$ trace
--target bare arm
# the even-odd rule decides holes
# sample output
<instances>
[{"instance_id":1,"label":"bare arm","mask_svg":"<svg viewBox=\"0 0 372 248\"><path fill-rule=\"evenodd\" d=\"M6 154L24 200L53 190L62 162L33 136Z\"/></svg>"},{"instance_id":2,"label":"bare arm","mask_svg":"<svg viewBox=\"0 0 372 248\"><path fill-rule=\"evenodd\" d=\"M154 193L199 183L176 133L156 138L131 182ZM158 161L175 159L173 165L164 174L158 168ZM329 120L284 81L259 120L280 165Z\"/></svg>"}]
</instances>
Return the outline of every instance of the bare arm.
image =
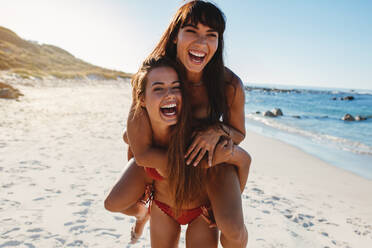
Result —
<instances>
[{"instance_id":1,"label":"bare arm","mask_svg":"<svg viewBox=\"0 0 372 248\"><path fill-rule=\"evenodd\" d=\"M187 164L193 163L194 167L200 162L204 155L208 152L208 162L211 167L215 148L221 136L225 136L233 140L234 144L239 144L245 137L245 114L244 110L245 98L244 87L242 82L238 76L226 68L226 79L230 82L226 86L226 95L229 112L228 120L223 124L221 123L211 126L205 130L197 132L192 143L188 148L186 154L187 160Z\"/></svg>"},{"instance_id":2,"label":"bare arm","mask_svg":"<svg viewBox=\"0 0 372 248\"><path fill-rule=\"evenodd\" d=\"M213 159L212 166L222 165L225 163L234 165L237 168L241 191L243 191L248 178L249 171L251 162L251 158L249 154L243 149L237 145L234 145L232 140L226 140L226 139L219 142L216 147L215 154ZM206 159L201 160L201 164L204 168L208 167Z\"/></svg>"},{"instance_id":3,"label":"bare arm","mask_svg":"<svg viewBox=\"0 0 372 248\"><path fill-rule=\"evenodd\" d=\"M230 83L227 87L226 95L229 108L229 118L227 121L228 125L222 123L221 127L225 133L229 138L233 140L234 144L239 144L245 137L245 109L244 111L245 99L244 86L240 78L233 73L233 72L226 68L226 74L230 75L226 77L230 78Z\"/></svg>"},{"instance_id":4,"label":"bare arm","mask_svg":"<svg viewBox=\"0 0 372 248\"><path fill-rule=\"evenodd\" d=\"M127 136L130 148L133 155L138 165L141 166L159 169L161 171L165 171L167 167L168 160L167 155L167 150L155 147L153 147L152 136L152 130L150 122L146 111L141 109L139 115L134 115L134 111L130 111L128 118L127 125Z\"/></svg>"}]
</instances>

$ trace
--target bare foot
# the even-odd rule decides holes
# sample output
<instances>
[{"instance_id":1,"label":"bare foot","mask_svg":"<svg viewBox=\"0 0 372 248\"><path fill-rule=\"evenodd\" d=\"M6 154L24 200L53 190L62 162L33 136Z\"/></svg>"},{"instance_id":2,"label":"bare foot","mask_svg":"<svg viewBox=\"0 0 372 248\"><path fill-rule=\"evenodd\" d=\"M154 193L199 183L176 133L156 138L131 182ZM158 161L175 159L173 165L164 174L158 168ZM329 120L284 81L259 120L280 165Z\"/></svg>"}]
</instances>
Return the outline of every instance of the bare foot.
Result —
<instances>
[{"instance_id":1,"label":"bare foot","mask_svg":"<svg viewBox=\"0 0 372 248\"><path fill-rule=\"evenodd\" d=\"M150 216L148 209L143 203L139 202L137 202L137 206L139 209L139 213L136 217L136 222L134 226L132 227L131 232L131 242L129 243L133 244L136 243L141 236L143 232L144 227L148 220L149 220Z\"/></svg>"}]
</instances>

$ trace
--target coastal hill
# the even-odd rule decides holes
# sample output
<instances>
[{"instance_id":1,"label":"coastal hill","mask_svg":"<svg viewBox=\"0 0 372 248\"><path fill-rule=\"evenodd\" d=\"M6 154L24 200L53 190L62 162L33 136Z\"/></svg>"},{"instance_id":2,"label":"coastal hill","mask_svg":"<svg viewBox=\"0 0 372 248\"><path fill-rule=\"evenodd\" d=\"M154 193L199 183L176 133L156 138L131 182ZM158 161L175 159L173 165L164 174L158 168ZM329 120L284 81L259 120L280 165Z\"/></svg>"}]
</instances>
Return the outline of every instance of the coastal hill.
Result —
<instances>
[{"instance_id":1,"label":"coastal hill","mask_svg":"<svg viewBox=\"0 0 372 248\"><path fill-rule=\"evenodd\" d=\"M0 26L0 72L5 70L19 75L24 78L36 77L37 78L43 78L47 76L53 76L62 79L80 79L87 78L108 79L127 78L131 76L130 74L119 71L111 70L95 66L75 57L68 52L56 46L45 44L40 44L37 42L24 40L12 31L4 27Z\"/></svg>"}]
</instances>

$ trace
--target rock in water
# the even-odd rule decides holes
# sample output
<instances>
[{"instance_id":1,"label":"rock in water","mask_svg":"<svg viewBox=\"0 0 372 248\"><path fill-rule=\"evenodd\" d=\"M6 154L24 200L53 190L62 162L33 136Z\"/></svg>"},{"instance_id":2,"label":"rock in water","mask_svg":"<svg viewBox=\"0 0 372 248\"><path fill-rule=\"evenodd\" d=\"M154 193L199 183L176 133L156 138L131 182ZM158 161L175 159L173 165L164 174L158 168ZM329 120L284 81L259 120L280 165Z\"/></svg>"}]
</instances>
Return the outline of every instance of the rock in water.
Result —
<instances>
[{"instance_id":1,"label":"rock in water","mask_svg":"<svg viewBox=\"0 0 372 248\"><path fill-rule=\"evenodd\" d=\"M342 119L342 120L347 121L355 121L355 119L352 115L348 114L345 114L343 118Z\"/></svg>"},{"instance_id":2,"label":"rock in water","mask_svg":"<svg viewBox=\"0 0 372 248\"><path fill-rule=\"evenodd\" d=\"M272 113L276 116L283 116L282 110L280 108L276 108L272 110Z\"/></svg>"},{"instance_id":3,"label":"rock in water","mask_svg":"<svg viewBox=\"0 0 372 248\"><path fill-rule=\"evenodd\" d=\"M266 111L262 114L265 116L271 117L275 117L275 115L270 111Z\"/></svg>"},{"instance_id":4,"label":"rock in water","mask_svg":"<svg viewBox=\"0 0 372 248\"><path fill-rule=\"evenodd\" d=\"M362 121L368 119L365 117L363 117L359 115L357 115L356 117L355 115L355 120L358 121Z\"/></svg>"},{"instance_id":5,"label":"rock in water","mask_svg":"<svg viewBox=\"0 0 372 248\"><path fill-rule=\"evenodd\" d=\"M354 97L352 96L344 96L346 97L342 97L341 100L354 100Z\"/></svg>"}]
</instances>

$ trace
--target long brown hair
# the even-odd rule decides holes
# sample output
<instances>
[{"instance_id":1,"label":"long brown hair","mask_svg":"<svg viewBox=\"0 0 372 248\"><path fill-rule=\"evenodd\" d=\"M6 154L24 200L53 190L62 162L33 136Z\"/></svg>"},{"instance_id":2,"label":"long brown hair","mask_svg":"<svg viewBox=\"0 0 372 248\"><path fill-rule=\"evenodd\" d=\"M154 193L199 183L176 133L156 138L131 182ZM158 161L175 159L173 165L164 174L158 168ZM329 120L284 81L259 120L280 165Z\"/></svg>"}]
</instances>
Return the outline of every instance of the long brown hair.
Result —
<instances>
[{"instance_id":1,"label":"long brown hair","mask_svg":"<svg viewBox=\"0 0 372 248\"><path fill-rule=\"evenodd\" d=\"M188 101L189 97L187 96L183 86L182 80L184 77L184 72L179 64L168 58L164 57L153 57L145 60L139 70L133 77L131 82L132 86L133 101L135 105L134 110L134 116L142 112L140 102L145 95L147 80L147 76L150 71L156 68L163 67L169 67L175 69L181 81L182 106L181 111L178 115L178 122L170 128L170 138L167 151L168 162L167 169L167 177L170 188L170 193L174 201L175 213L178 214L182 207L200 196L204 186L203 184L204 180L205 172L200 166L196 167L186 165L184 157L185 151L191 140L191 106Z\"/></svg>"},{"instance_id":2,"label":"long brown hair","mask_svg":"<svg viewBox=\"0 0 372 248\"><path fill-rule=\"evenodd\" d=\"M180 29L185 25L190 23L196 25L200 23L212 28L218 32L218 47L213 57L212 58L203 70L202 80L206 87L209 100L209 107L208 124L214 124L221 120L225 123L228 119L228 107L225 92L226 81L225 78L225 69L223 59L223 52L224 42L223 35L226 24L225 17L222 11L212 3L199 0L194 0L185 4L177 11L168 27L162 36L158 44L149 56L152 57L166 56L174 60L177 60L177 48L174 42Z\"/></svg>"},{"instance_id":3,"label":"long brown hair","mask_svg":"<svg viewBox=\"0 0 372 248\"><path fill-rule=\"evenodd\" d=\"M203 70L202 80L206 86L209 102L209 113L206 125L214 124L220 121L226 122L228 119L228 109L225 91L226 84L225 75L225 69L223 59L223 52L224 42L223 35L225 28L225 17L222 11L213 4L205 1L196 0L184 4L177 12L155 48L145 61L144 65L155 58L167 57L174 61L178 61L177 56L177 48L174 42L180 29L185 25L190 23L196 25L200 23L212 28L218 32L218 47L212 58ZM185 163L184 155L191 140L191 109L186 91L182 90L183 107L179 116L179 121L171 129L171 137L168 149L168 177L171 193L173 197L176 214L188 203L199 197L203 189L205 180L206 170L199 167L187 166ZM186 82L186 70L183 65L179 63L181 67L181 80ZM137 76L146 78L147 73ZM138 88L139 93L143 94L145 91Z\"/></svg>"}]
</instances>

